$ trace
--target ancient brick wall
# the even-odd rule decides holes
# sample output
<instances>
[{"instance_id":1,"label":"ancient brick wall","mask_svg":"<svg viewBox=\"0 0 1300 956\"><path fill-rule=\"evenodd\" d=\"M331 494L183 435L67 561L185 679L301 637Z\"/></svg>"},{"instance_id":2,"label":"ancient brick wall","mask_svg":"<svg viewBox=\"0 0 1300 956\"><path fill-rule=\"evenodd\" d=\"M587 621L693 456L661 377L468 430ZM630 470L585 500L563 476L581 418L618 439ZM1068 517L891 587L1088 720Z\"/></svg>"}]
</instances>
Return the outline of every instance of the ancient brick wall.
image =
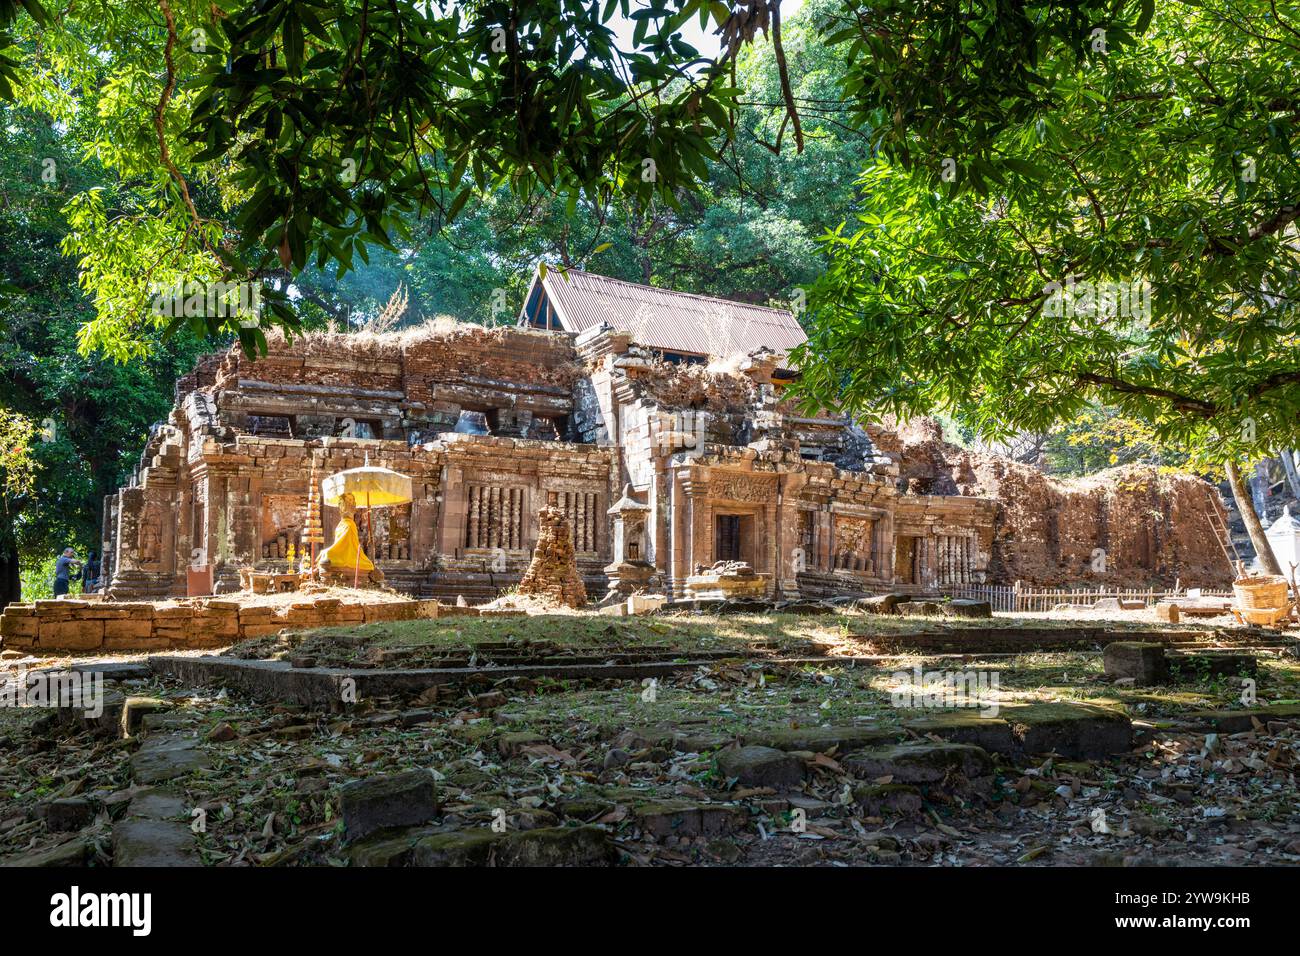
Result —
<instances>
[{"instance_id":1,"label":"ancient brick wall","mask_svg":"<svg viewBox=\"0 0 1300 956\"><path fill-rule=\"evenodd\" d=\"M1054 479L1035 467L995 455L973 452L944 442L936 424L922 422L896 435L900 473L910 492L987 497L998 501L991 548L989 574L996 583L1022 582L1042 587L1079 583L1128 586L1173 585L1177 579L1185 587L1225 587L1233 576L1206 518L1206 511L1222 507L1216 487L1193 475L1165 472L1150 466L1130 465L1075 479Z\"/></svg>"},{"instance_id":2,"label":"ancient brick wall","mask_svg":"<svg viewBox=\"0 0 1300 956\"><path fill-rule=\"evenodd\" d=\"M371 603L344 602L329 598L313 599L305 595L300 600L279 606L250 606L231 600L201 599L179 604L156 604L149 602L98 602L58 600L8 605L0 616L0 646L35 653L191 649L228 646L240 640L277 633L284 628L300 628L438 617L437 601L393 600Z\"/></svg>"},{"instance_id":3,"label":"ancient brick wall","mask_svg":"<svg viewBox=\"0 0 1300 956\"><path fill-rule=\"evenodd\" d=\"M627 482L650 508L644 556L673 588L699 563L712 563L724 532L776 591L793 594L812 575L823 590L889 587L901 565L920 583L981 581L993 551L988 505L938 494L898 496L889 434L874 437L836 414L801 410L782 394L789 377L763 348L723 366L671 365L631 341L628 334L596 328L575 339L559 333L435 323L422 328L380 335L313 333L289 341L273 336L266 356L250 359L237 350L205 358L178 386L178 407L150 439L132 483L108 500L104 541L113 547L111 596L120 599L184 595L189 567L211 567L218 595L238 588L238 569L287 570L290 545L299 545L313 460L317 478L369 462L412 477L413 502L375 512L360 524L366 549L394 588L413 595L488 599L521 580L538 537L537 510L555 506L564 512L581 580L590 593L603 592L613 530L607 509ZM904 561L896 556L895 537L916 539ZM328 540L337 512L322 511Z\"/></svg>"}]
</instances>

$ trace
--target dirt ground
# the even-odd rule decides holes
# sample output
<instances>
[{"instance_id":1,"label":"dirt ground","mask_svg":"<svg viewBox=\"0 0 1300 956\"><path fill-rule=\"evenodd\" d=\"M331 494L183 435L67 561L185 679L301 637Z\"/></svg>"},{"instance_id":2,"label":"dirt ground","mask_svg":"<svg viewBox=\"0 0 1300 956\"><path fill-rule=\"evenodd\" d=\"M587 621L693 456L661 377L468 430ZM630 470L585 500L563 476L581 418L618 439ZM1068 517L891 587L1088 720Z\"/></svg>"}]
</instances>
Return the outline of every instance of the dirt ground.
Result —
<instances>
[{"instance_id":1,"label":"dirt ground","mask_svg":"<svg viewBox=\"0 0 1300 956\"><path fill-rule=\"evenodd\" d=\"M329 713L251 700L238 693L139 676L121 682L121 691L162 700L166 718L127 740L50 728L41 709L0 709L0 861L16 863L79 840L91 865L113 865L123 851L113 832L142 790L132 760L155 732L186 736L199 759L169 784L205 825L192 837L198 860L207 865L360 865L382 851L344 838L343 787L355 781L420 769L437 781L437 817L424 823L436 834L482 833L498 822L507 836L597 826L622 865L943 865L1300 864L1300 719L1279 714L1236 733L1215 733L1198 724L1197 711L1243 709L1243 676L1184 673L1165 687L1120 686L1105 675L1097 649L990 656L984 661L898 656L864 663L836 658L868 656L873 636L907 634L934 622L855 615L681 615L624 619L587 615L396 622L262 639L229 652L250 657L319 656L319 666L426 666L457 655L472 669L503 650L544 663L583 653L674 661L709 655L696 666L653 680L598 680L547 676L495 678L488 665L467 686L403 699L364 699ZM914 668L996 671L997 686L980 701L1014 715L1018 709L1089 704L1127 715L1133 727L1132 747L1101 758L1072 758L1050 753L993 753L978 782L954 772L910 788L898 807L877 798L900 786L890 773L863 776L851 739L872 730L920 748L941 744L908 726L917 717L962 715L954 707L899 707L897 689ZM1252 706L1300 703L1300 664L1293 645L1260 650ZM738 742L776 751L772 767L797 766L798 781L764 785L730 777L726 754ZM1053 615L999 616L999 627L1070 627L1086 617ZM46 807L53 801L86 809L76 829L55 829ZM33 662L5 661L7 677Z\"/></svg>"}]
</instances>

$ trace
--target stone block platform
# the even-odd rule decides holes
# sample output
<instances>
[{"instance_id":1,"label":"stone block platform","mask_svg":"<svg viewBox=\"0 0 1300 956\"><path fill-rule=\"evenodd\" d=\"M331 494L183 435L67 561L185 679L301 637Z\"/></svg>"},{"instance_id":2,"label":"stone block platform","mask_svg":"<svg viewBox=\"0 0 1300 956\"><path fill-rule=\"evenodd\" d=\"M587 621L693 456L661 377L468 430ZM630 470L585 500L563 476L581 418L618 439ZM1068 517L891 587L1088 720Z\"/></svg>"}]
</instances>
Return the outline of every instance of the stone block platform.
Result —
<instances>
[{"instance_id":1,"label":"stone block platform","mask_svg":"<svg viewBox=\"0 0 1300 956\"><path fill-rule=\"evenodd\" d=\"M201 598L175 602L118 602L49 600L8 605L0 616L0 646L36 654L146 651L215 648L289 629L438 617L439 605L436 600L395 599L387 595L355 599L297 594L279 600L247 601L230 598Z\"/></svg>"}]
</instances>

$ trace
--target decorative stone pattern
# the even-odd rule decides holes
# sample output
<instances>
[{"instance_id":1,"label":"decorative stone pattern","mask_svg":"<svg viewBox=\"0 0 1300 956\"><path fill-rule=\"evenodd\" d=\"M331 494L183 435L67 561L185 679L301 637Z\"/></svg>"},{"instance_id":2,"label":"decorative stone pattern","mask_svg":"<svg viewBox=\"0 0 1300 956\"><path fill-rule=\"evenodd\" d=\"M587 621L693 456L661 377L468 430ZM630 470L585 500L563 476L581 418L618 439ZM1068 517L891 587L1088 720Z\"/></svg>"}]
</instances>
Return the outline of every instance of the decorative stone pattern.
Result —
<instances>
[{"instance_id":1,"label":"decorative stone pattern","mask_svg":"<svg viewBox=\"0 0 1300 956\"><path fill-rule=\"evenodd\" d=\"M765 591L764 582L756 576L752 568L745 562L719 562L710 568L698 568L696 573L688 577L686 583L688 592L694 599L717 599L730 600L762 597Z\"/></svg>"},{"instance_id":2,"label":"decorative stone pattern","mask_svg":"<svg viewBox=\"0 0 1300 956\"><path fill-rule=\"evenodd\" d=\"M252 361L237 350L203 358L177 385L177 401L168 421L154 428L132 481L105 502L103 544L110 598L119 601L183 597L191 579L206 580L218 596L238 589L240 568L287 573L288 554L311 549L310 537L333 538L338 509L309 507L309 490L328 474L370 462L411 477L414 499L409 506L377 510L362 526L364 547L389 586L411 596L483 603L522 580L542 531L539 510L562 510L583 592L618 598L650 587L682 599L695 568L733 559L753 568L749 594L783 598L986 583L993 554L998 502L977 497L902 493L896 443L836 414L800 410L784 393L794 375L769 348L727 358L726 369L665 362L627 332L596 325L579 334L433 323L426 328L375 336L315 334L270 341L267 354Z\"/></svg>"}]
</instances>

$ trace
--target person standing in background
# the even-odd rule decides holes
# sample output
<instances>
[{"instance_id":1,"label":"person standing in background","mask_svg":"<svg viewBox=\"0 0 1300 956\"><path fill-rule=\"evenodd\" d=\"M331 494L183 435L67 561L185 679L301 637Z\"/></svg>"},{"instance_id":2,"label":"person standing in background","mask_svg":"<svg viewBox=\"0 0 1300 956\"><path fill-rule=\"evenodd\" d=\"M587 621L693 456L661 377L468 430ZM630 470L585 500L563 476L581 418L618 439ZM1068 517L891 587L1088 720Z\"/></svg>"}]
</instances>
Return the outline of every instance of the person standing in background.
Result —
<instances>
[{"instance_id":1,"label":"person standing in background","mask_svg":"<svg viewBox=\"0 0 1300 956\"><path fill-rule=\"evenodd\" d=\"M71 574L75 573L80 567L73 548L68 547L56 561L56 572L53 593L56 598L68 594Z\"/></svg>"},{"instance_id":2,"label":"person standing in background","mask_svg":"<svg viewBox=\"0 0 1300 956\"><path fill-rule=\"evenodd\" d=\"M98 590L101 565L95 550L88 551L88 557L82 569L82 594L88 594Z\"/></svg>"}]
</instances>

